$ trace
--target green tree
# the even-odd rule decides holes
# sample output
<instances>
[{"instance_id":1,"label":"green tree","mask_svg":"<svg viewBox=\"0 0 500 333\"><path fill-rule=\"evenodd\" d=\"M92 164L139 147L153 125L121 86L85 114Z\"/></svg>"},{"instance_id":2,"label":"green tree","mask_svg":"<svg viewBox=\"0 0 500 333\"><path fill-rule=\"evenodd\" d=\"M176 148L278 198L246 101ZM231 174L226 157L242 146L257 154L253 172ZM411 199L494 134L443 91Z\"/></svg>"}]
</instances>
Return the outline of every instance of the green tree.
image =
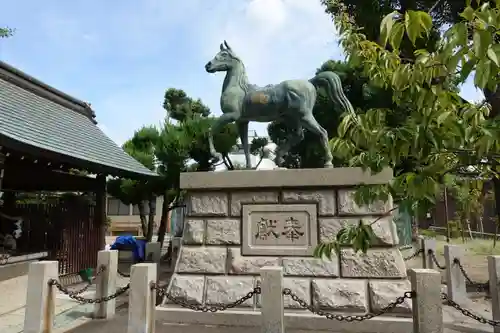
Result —
<instances>
[{"instance_id":1,"label":"green tree","mask_svg":"<svg viewBox=\"0 0 500 333\"><path fill-rule=\"evenodd\" d=\"M165 93L163 106L167 112L167 122L174 120L189 139L188 150L190 158L194 161L198 171L209 171L213 170L215 166L213 163L208 144L208 135L214 119L211 115L210 109L199 99L196 100L190 97L182 90L170 88ZM237 131L234 123L226 126L218 133L214 137L214 143L217 149L223 156L223 161L229 169L231 166L229 155L235 148L237 141Z\"/></svg>"},{"instance_id":2,"label":"green tree","mask_svg":"<svg viewBox=\"0 0 500 333\"><path fill-rule=\"evenodd\" d=\"M403 40L407 39L414 45L433 37L431 33L436 30L431 16L427 12L408 10L402 15L397 11L390 13L381 20L379 43L369 40L356 25L348 10L344 9L335 14L336 24L341 34L341 43L350 63L354 66L363 65L364 74L378 87L393 90L393 102L400 106L408 106L409 116L397 127L388 126L387 120L393 109L376 108L362 114L344 116L338 130L338 138L331 139L332 152L349 161L349 165L366 167L376 173L386 167L395 167L403 158L411 157L414 162L412 170L397 174L391 184L378 186L361 186L354 199L360 204L365 204L378 198L384 199L391 195L405 208L414 213L432 206L446 180L467 167L474 166L478 171L479 176L498 180L497 166L499 161L500 123L498 117L490 115L495 106L465 104L448 83L459 77L459 83L464 81L475 71L474 82L480 89L497 90L500 66L500 47L496 38L497 25L500 20L499 9L490 7L488 2L477 9L468 6L461 14L462 21L451 26L439 37L435 50L417 49L414 53L414 60L403 58L400 49ZM358 227L343 229L337 234L337 239L318 248L317 255L328 254L343 243L352 243L356 250L366 251L370 243L371 227L360 223ZM473 45L469 41L469 35L473 36Z\"/></svg>"},{"instance_id":3,"label":"green tree","mask_svg":"<svg viewBox=\"0 0 500 333\"><path fill-rule=\"evenodd\" d=\"M367 40L378 42L380 37L379 30L379 24L383 17L396 10L403 17L409 12L418 10L427 12L433 20L433 25L430 31L430 38L418 38L414 46L405 33L400 46L400 54L403 61L407 59L414 60L417 55L414 51L422 48L423 44L428 51L435 51L437 43L440 39L439 32L445 30L448 26L464 21L461 15L467 7L475 11L481 10L482 6L487 5L491 8L498 7L498 1L493 0L487 1L441 0L393 0L381 2L377 1L364 1L346 0L342 1L322 0L327 12L334 17L342 16L344 12L350 15L350 19L358 26L362 28ZM488 103L491 108L489 114L485 117L494 118L500 114L500 89L493 90L486 86L482 89ZM497 216L500 223L500 179L493 178ZM447 75L433 77L434 84L446 78L450 83L459 84L464 82L463 78L458 75ZM474 33L469 29L466 36L470 44L474 43ZM383 36L386 27L382 27L381 31ZM386 44L387 49L391 49L390 44ZM498 43L498 36L493 37Z\"/></svg>"},{"instance_id":4,"label":"green tree","mask_svg":"<svg viewBox=\"0 0 500 333\"><path fill-rule=\"evenodd\" d=\"M154 183L159 180L138 180L118 178L108 180L107 185L107 192L124 203L128 205L132 204L138 207L143 235L150 241L153 235L154 227L154 218L156 214L156 193L160 190L158 184ZM156 170L155 147L160 135L158 130L154 127L143 127L134 133L133 137L122 145L122 149L138 161L151 170ZM146 206L149 208L146 215Z\"/></svg>"},{"instance_id":5,"label":"green tree","mask_svg":"<svg viewBox=\"0 0 500 333\"><path fill-rule=\"evenodd\" d=\"M13 29L7 27L3 27L5 28L0 28L0 38L4 38L11 37L14 33L14 29Z\"/></svg>"}]
</instances>

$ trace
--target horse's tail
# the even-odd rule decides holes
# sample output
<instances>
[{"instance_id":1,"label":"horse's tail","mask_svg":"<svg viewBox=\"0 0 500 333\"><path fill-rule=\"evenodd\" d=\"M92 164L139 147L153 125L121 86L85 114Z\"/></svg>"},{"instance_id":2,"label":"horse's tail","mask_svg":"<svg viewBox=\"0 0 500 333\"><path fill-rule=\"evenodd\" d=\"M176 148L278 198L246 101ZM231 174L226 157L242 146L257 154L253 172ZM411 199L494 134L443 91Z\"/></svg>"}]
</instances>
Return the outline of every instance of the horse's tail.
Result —
<instances>
[{"instance_id":1,"label":"horse's tail","mask_svg":"<svg viewBox=\"0 0 500 333\"><path fill-rule=\"evenodd\" d=\"M334 103L342 108L343 110L353 114L355 113L354 109L352 105L346 96L343 90L341 81L339 76L335 73L331 71L325 71L317 74L316 76L309 80L316 88L320 85L326 85L326 89L329 99Z\"/></svg>"}]
</instances>

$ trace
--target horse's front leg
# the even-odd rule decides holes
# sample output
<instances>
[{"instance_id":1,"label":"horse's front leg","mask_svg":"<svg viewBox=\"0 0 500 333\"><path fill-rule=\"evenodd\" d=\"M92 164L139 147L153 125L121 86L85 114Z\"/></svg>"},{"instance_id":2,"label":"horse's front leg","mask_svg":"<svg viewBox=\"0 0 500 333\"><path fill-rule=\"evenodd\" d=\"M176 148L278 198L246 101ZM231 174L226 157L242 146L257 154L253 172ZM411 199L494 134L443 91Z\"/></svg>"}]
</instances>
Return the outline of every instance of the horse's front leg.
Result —
<instances>
[{"instance_id":1,"label":"horse's front leg","mask_svg":"<svg viewBox=\"0 0 500 333\"><path fill-rule=\"evenodd\" d=\"M210 153L212 156L212 162L215 163L222 160L222 155L216 151L213 138L216 133L219 133L222 128L226 125L235 121L239 118L239 114L234 112L232 113L226 113L217 118L214 123L209 132L209 138L208 136Z\"/></svg>"},{"instance_id":2,"label":"horse's front leg","mask_svg":"<svg viewBox=\"0 0 500 333\"><path fill-rule=\"evenodd\" d=\"M245 157L246 165L246 169L252 169L252 164L250 156L250 152L248 138L248 122L238 122L238 130L240 138L242 144Z\"/></svg>"}]
</instances>

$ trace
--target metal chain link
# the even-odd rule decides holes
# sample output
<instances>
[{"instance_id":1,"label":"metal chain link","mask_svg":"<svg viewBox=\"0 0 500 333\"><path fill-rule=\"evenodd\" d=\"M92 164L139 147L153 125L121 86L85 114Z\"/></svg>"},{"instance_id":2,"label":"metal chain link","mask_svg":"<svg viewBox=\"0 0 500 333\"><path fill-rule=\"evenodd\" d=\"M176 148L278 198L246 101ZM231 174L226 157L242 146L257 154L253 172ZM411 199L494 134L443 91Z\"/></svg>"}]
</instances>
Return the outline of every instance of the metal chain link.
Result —
<instances>
[{"instance_id":1,"label":"metal chain link","mask_svg":"<svg viewBox=\"0 0 500 333\"><path fill-rule=\"evenodd\" d=\"M223 304L201 305L188 303L177 298L173 296L167 292L165 287L160 287L157 283L153 282L151 284L151 289L158 291L158 296L163 297L163 296L175 304L182 306L180 307L188 308L195 311L207 312L211 312L213 313L226 310L241 305L245 302L250 299L256 295L261 294L261 287L256 287L244 296L240 298L235 301L228 304Z\"/></svg>"},{"instance_id":2,"label":"metal chain link","mask_svg":"<svg viewBox=\"0 0 500 333\"><path fill-rule=\"evenodd\" d=\"M500 321L497 321L485 318L476 314L475 314L468 310L462 307L458 304L452 300L448 298L446 294L442 293L441 298L447 302L447 304L459 311L465 316L473 319L479 322L484 324L488 324L492 326L500 326Z\"/></svg>"},{"instance_id":3,"label":"metal chain link","mask_svg":"<svg viewBox=\"0 0 500 333\"><path fill-rule=\"evenodd\" d=\"M466 280L466 284L472 287L476 288L477 293L478 292L483 292L489 289L489 282L483 283L474 282L469 276L465 269L458 258L454 258L453 261L454 264L458 265L459 268L463 275Z\"/></svg>"},{"instance_id":4,"label":"metal chain link","mask_svg":"<svg viewBox=\"0 0 500 333\"><path fill-rule=\"evenodd\" d=\"M110 300L114 299L123 294L130 289L130 283L122 287L118 288L114 294L103 297L96 299L91 299L80 296L69 290L65 287L58 281L52 278L49 282L49 286L55 286L64 294L68 295L72 299L84 304L96 304L106 302Z\"/></svg>"},{"instance_id":5,"label":"metal chain link","mask_svg":"<svg viewBox=\"0 0 500 333\"><path fill-rule=\"evenodd\" d=\"M422 253L424 252L422 251L424 250L420 249L416 251L411 255L407 257L404 257L403 260L406 261L410 260L416 257Z\"/></svg>"},{"instance_id":6,"label":"metal chain link","mask_svg":"<svg viewBox=\"0 0 500 333\"><path fill-rule=\"evenodd\" d=\"M100 266L94 277L91 278L90 281L88 281L87 285L80 289L79 290L71 291L72 294L77 295L87 291L94 282L97 277L103 272L106 270L106 266L102 265L103 266ZM68 290L70 289L66 287Z\"/></svg>"},{"instance_id":7,"label":"metal chain link","mask_svg":"<svg viewBox=\"0 0 500 333\"><path fill-rule=\"evenodd\" d=\"M130 278L130 274L124 273L117 269L117 273L121 276L126 278Z\"/></svg>"},{"instance_id":8,"label":"metal chain link","mask_svg":"<svg viewBox=\"0 0 500 333\"><path fill-rule=\"evenodd\" d=\"M349 322L358 321L362 321L374 318L388 312L393 309L398 305L402 304L407 299L412 299L416 294L412 291L405 292L403 296L397 297L395 301L390 303L385 307L378 311L373 313L368 313L361 315L344 315L329 313L315 308L302 299L294 293L288 288L283 288L283 294L289 296L302 307L317 315L324 317L330 320L345 321Z\"/></svg>"},{"instance_id":9,"label":"metal chain link","mask_svg":"<svg viewBox=\"0 0 500 333\"><path fill-rule=\"evenodd\" d=\"M10 259L11 255L7 253L3 254L0 254L0 265L5 265L7 264L9 259Z\"/></svg>"},{"instance_id":10,"label":"metal chain link","mask_svg":"<svg viewBox=\"0 0 500 333\"><path fill-rule=\"evenodd\" d=\"M445 270L446 268L446 266L444 266L440 265L433 250L430 249L429 248L428 253L431 257L433 261L438 268L442 270Z\"/></svg>"},{"instance_id":11,"label":"metal chain link","mask_svg":"<svg viewBox=\"0 0 500 333\"><path fill-rule=\"evenodd\" d=\"M67 286L63 286L58 280L52 279L48 282L50 286L56 286L62 293L67 295L71 298L81 303L88 304L92 304L106 302L112 299L116 298L126 292L130 288L130 284L127 284L126 286L118 288L115 294L110 295L97 299L90 299L80 296L79 295L88 290L88 288L92 285L96 278L106 270L106 266L102 265L99 268L94 277L92 277L88 284L84 287L78 290L70 290Z\"/></svg>"}]
</instances>

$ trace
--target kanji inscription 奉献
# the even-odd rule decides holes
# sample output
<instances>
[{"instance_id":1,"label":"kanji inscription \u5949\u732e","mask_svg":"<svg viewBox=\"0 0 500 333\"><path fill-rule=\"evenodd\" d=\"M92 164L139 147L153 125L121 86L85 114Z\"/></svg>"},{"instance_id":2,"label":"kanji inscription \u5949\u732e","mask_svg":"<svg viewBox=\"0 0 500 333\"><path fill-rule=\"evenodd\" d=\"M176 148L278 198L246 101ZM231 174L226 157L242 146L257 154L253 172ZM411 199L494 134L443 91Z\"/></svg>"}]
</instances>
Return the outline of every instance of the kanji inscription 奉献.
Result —
<instances>
[{"instance_id":1,"label":"kanji inscription \u5949\u732e","mask_svg":"<svg viewBox=\"0 0 500 333\"><path fill-rule=\"evenodd\" d=\"M249 205L243 205L242 226L242 240L243 238L242 251L242 255L279 255L283 256L304 255L312 255L314 248L317 244L317 230L316 205L310 204L290 204L278 205L274 204L258 205L253 204Z\"/></svg>"}]
</instances>

